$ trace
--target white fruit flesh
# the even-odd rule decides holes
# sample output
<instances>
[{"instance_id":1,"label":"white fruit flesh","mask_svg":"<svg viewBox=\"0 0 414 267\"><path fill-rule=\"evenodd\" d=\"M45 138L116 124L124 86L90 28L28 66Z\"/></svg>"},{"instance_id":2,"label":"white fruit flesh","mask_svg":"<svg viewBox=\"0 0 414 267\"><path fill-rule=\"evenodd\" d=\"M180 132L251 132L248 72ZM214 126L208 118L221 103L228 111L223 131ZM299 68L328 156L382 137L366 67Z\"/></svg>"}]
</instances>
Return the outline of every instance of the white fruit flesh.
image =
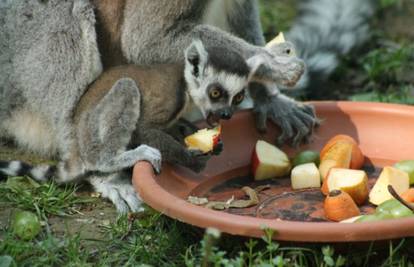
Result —
<instances>
[{"instance_id":1,"label":"white fruit flesh","mask_svg":"<svg viewBox=\"0 0 414 267\"><path fill-rule=\"evenodd\" d=\"M365 172L360 170L356 170L337 168L332 168L329 173L327 182L328 182L328 191L337 190L342 190L345 188L355 187L362 186L366 186L367 182L367 176Z\"/></svg>"},{"instance_id":2,"label":"white fruit flesh","mask_svg":"<svg viewBox=\"0 0 414 267\"><path fill-rule=\"evenodd\" d=\"M266 44L266 47L269 47L273 45L282 43L286 42L284 36L283 32L280 32L276 37Z\"/></svg>"},{"instance_id":3,"label":"white fruit flesh","mask_svg":"<svg viewBox=\"0 0 414 267\"><path fill-rule=\"evenodd\" d=\"M202 129L191 135L186 137L184 141L188 148L189 149L196 149L200 150L205 153L212 151L214 147L215 139L217 139L220 132L219 128L216 128L212 129Z\"/></svg>"},{"instance_id":4,"label":"white fruit flesh","mask_svg":"<svg viewBox=\"0 0 414 267\"><path fill-rule=\"evenodd\" d=\"M353 217L340 221L340 223L353 223L361 217L364 215L359 215L354 217Z\"/></svg>"},{"instance_id":5,"label":"white fruit flesh","mask_svg":"<svg viewBox=\"0 0 414 267\"><path fill-rule=\"evenodd\" d=\"M387 200L393 198L391 194L389 193L388 189L388 185L392 185L396 192L400 195L409 189L409 175L405 172L395 168L387 166L382 171L379 177L371 191L369 195L369 200L372 204L379 205Z\"/></svg>"},{"instance_id":6,"label":"white fruit flesh","mask_svg":"<svg viewBox=\"0 0 414 267\"><path fill-rule=\"evenodd\" d=\"M292 169L291 176L291 184L293 189L300 189L309 188L320 187L321 185L320 174L318 169L314 163L305 163L307 164L302 164L297 166Z\"/></svg>"},{"instance_id":7,"label":"white fruit flesh","mask_svg":"<svg viewBox=\"0 0 414 267\"><path fill-rule=\"evenodd\" d=\"M261 180L270 178L274 177L278 177L286 175L290 170L291 165L288 156L282 151L276 147L264 141L259 140L256 144L254 153L253 154L253 168L254 176L255 180Z\"/></svg>"}]
</instances>

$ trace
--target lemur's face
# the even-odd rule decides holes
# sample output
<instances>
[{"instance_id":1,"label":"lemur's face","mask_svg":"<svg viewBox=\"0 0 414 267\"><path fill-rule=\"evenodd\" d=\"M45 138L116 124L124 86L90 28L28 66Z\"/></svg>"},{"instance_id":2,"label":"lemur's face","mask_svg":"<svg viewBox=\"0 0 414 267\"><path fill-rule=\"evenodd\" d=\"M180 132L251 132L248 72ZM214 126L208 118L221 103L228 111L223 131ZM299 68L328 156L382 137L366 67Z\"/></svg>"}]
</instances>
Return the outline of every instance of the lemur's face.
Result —
<instances>
[{"instance_id":1,"label":"lemur's face","mask_svg":"<svg viewBox=\"0 0 414 267\"><path fill-rule=\"evenodd\" d=\"M204 117L210 125L216 125L220 119L230 119L238 105L244 100L245 96L249 73L247 65L239 54L215 48L213 49L209 48L205 49L203 45L200 41L196 41L186 50L185 77L189 93L194 103L200 110Z\"/></svg>"}]
</instances>

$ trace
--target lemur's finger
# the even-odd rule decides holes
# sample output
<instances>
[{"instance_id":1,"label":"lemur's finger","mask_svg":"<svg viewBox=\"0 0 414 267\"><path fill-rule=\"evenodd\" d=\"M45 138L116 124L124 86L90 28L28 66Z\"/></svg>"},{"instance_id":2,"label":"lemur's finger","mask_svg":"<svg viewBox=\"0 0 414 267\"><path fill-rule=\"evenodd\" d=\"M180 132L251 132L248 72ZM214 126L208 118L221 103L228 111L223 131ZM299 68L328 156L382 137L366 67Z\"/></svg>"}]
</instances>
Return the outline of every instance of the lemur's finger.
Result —
<instances>
[{"instance_id":1,"label":"lemur's finger","mask_svg":"<svg viewBox=\"0 0 414 267\"><path fill-rule=\"evenodd\" d=\"M126 203L127 203L129 207L131 212L141 212L145 209L142 206L142 202L139 198L133 187L129 185L125 184L119 191L120 191L121 196Z\"/></svg>"},{"instance_id":2,"label":"lemur's finger","mask_svg":"<svg viewBox=\"0 0 414 267\"><path fill-rule=\"evenodd\" d=\"M264 110L260 109L258 109L258 110L254 112L255 116L256 127L259 132L261 133L265 133L267 130L267 114Z\"/></svg>"},{"instance_id":3,"label":"lemur's finger","mask_svg":"<svg viewBox=\"0 0 414 267\"><path fill-rule=\"evenodd\" d=\"M280 125L281 131L281 135L277 138L277 142L278 144L282 144L286 142L286 140L290 139L293 135L293 129L291 124L290 123L288 118L276 118L272 116L271 119L275 124Z\"/></svg>"},{"instance_id":4,"label":"lemur's finger","mask_svg":"<svg viewBox=\"0 0 414 267\"><path fill-rule=\"evenodd\" d=\"M223 150L223 144L222 140L219 140L217 144L214 147L212 153L214 155L219 155Z\"/></svg>"},{"instance_id":5,"label":"lemur's finger","mask_svg":"<svg viewBox=\"0 0 414 267\"><path fill-rule=\"evenodd\" d=\"M293 147L297 148L302 142L304 138L304 137L308 136L311 131L309 127L298 117L292 115L291 120L297 133L296 134L293 138L292 143Z\"/></svg>"}]
</instances>

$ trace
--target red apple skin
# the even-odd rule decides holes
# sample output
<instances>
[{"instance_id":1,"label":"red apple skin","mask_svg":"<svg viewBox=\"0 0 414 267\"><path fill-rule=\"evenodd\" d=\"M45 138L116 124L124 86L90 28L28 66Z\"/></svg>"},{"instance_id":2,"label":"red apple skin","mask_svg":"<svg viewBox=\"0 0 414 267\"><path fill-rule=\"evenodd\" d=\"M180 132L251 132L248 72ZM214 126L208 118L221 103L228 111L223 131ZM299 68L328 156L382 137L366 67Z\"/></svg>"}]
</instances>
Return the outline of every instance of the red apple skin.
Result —
<instances>
[{"instance_id":1,"label":"red apple skin","mask_svg":"<svg viewBox=\"0 0 414 267\"><path fill-rule=\"evenodd\" d=\"M220 139L220 134L218 134L214 136L213 139L213 145L212 146L214 150L214 146L215 148L218 143L219 143Z\"/></svg>"},{"instance_id":2,"label":"red apple skin","mask_svg":"<svg viewBox=\"0 0 414 267\"><path fill-rule=\"evenodd\" d=\"M260 163L258 157L257 152L256 154L256 149L254 149L252 153L251 168L253 175L256 176L256 171Z\"/></svg>"}]
</instances>

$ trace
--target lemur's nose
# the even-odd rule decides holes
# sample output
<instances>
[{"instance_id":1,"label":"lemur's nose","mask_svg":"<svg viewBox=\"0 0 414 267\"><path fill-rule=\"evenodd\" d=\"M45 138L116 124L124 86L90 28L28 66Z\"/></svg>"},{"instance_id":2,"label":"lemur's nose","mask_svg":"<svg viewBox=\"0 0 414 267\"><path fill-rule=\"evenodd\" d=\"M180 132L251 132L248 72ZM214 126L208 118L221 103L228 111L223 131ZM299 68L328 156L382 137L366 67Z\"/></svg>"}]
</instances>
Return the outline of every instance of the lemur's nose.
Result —
<instances>
[{"instance_id":1,"label":"lemur's nose","mask_svg":"<svg viewBox=\"0 0 414 267\"><path fill-rule=\"evenodd\" d=\"M232 111L229 109L224 109L220 111L220 118L225 120L229 120L232 116Z\"/></svg>"}]
</instances>

